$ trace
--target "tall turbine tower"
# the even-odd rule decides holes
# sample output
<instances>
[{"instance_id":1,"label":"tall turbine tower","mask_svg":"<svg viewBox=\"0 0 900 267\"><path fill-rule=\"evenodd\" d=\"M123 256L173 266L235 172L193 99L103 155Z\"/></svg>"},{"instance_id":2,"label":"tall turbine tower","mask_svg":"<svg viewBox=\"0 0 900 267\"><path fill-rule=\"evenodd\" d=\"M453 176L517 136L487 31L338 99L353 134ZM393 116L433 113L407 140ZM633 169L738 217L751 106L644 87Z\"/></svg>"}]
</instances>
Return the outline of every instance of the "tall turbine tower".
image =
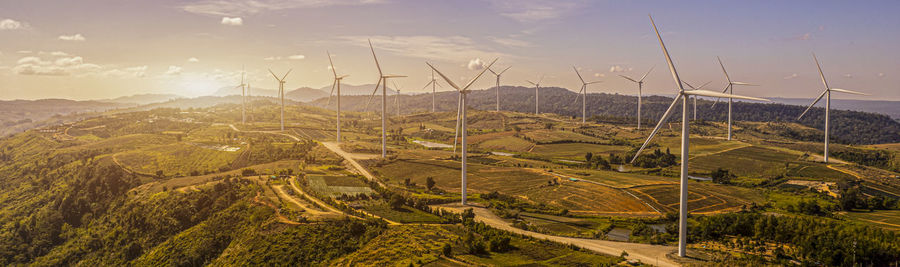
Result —
<instances>
[{"instance_id":1,"label":"tall turbine tower","mask_svg":"<svg viewBox=\"0 0 900 267\"><path fill-rule=\"evenodd\" d=\"M725 93L726 91L730 94L733 94L733 89L734 85L756 86L753 84L742 82L732 81L726 71L721 59L717 55L717 59L722 69L728 83L722 92ZM727 132L727 140L732 140L732 104L733 100L729 98L728 107ZM711 108L713 108L718 103L719 99L715 102Z\"/></svg>"},{"instance_id":2,"label":"tall turbine tower","mask_svg":"<svg viewBox=\"0 0 900 267\"><path fill-rule=\"evenodd\" d=\"M679 91L677 95L656 126L631 161L632 164L640 154L646 147L668 118L680 98L682 101L682 118L681 151L680 186L679 221L679 236L678 255L685 258L686 252L687 224L688 178L690 178L688 172L689 140L688 97L693 96L727 97L752 100L769 101L765 99L727 94L704 90L685 90L682 82L670 57L652 17L649 18L659 41L664 55L673 78Z\"/></svg>"},{"instance_id":3,"label":"tall turbine tower","mask_svg":"<svg viewBox=\"0 0 900 267\"><path fill-rule=\"evenodd\" d=\"M819 63L814 53L813 55L817 67L822 81L825 88L824 90L814 101L798 118L799 121L813 106L825 96L826 98L825 106L824 147L824 162L828 164L829 156L829 137L830 127L829 126L830 118L831 91L860 95L867 95L869 94L849 90L829 87Z\"/></svg>"},{"instance_id":4,"label":"tall turbine tower","mask_svg":"<svg viewBox=\"0 0 900 267\"><path fill-rule=\"evenodd\" d=\"M696 120L697 114L697 97L696 95L692 97L693 99L693 111L692 116L693 116L692 120ZM685 81L684 83L693 90L701 89L710 83L711 82L707 82L698 87L695 87Z\"/></svg>"},{"instance_id":5,"label":"tall turbine tower","mask_svg":"<svg viewBox=\"0 0 900 267\"><path fill-rule=\"evenodd\" d=\"M395 100L397 115L397 117L400 117L401 115L400 100L401 90L397 83L392 81L392 82L395 87Z\"/></svg>"},{"instance_id":6,"label":"tall turbine tower","mask_svg":"<svg viewBox=\"0 0 900 267\"><path fill-rule=\"evenodd\" d=\"M449 78L442 73L429 63L426 63L439 74L449 85L457 90L461 100L458 106L460 108L457 119L457 125L461 125L461 129L457 129L457 133L461 132L462 139L461 144L461 205L467 205L467 192L466 188L467 182L467 151L466 144L467 146L466 135L467 137L466 129L467 125L466 114L467 107L466 102L467 96L470 91L469 88L479 77L497 61L497 59L495 59L476 76L469 81L465 86L461 87L457 85Z\"/></svg>"},{"instance_id":7,"label":"tall turbine tower","mask_svg":"<svg viewBox=\"0 0 900 267\"><path fill-rule=\"evenodd\" d=\"M641 127L641 120L642 92L642 85L644 82L644 80L647 76L653 69L655 66L649 69L640 79L636 80L631 78L624 75L618 75L630 81L637 83L639 87L638 93L637 118L637 129L639 130Z\"/></svg>"},{"instance_id":8,"label":"tall turbine tower","mask_svg":"<svg viewBox=\"0 0 900 267\"><path fill-rule=\"evenodd\" d=\"M278 76L276 75L269 69L270 72L273 76L279 83L279 95L281 102L281 120L280 127L281 131L284 131L284 89L285 79L288 74L293 70L291 68L290 70L286 72L282 78L278 78Z\"/></svg>"},{"instance_id":9,"label":"tall turbine tower","mask_svg":"<svg viewBox=\"0 0 900 267\"><path fill-rule=\"evenodd\" d=\"M499 72L494 72L493 70L489 69L490 72L496 76L496 111L499 112L500 110L500 81L501 75L511 67L512 66L508 66L507 68Z\"/></svg>"},{"instance_id":10,"label":"tall turbine tower","mask_svg":"<svg viewBox=\"0 0 900 267\"><path fill-rule=\"evenodd\" d=\"M436 91L435 86L440 86L435 79L434 74L434 70L431 70L432 75L431 76L431 80L421 89L423 90L429 86L430 84L432 87L432 107L431 111L432 113L436 111L435 96L436 98Z\"/></svg>"},{"instance_id":11,"label":"tall turbine tower","mask_svg":"<svg viewBox=\"0 0 900 267\"><path fill-rule=\"evenodd\" d=\"M241 80L241 81L239 85L234 88L240 87L242 92L241 105L241 116L242 120L241 123L244 124L246 123L246 104L247 90L250 88L246 88L247 84L244 83L244 79L245 73L243 66L242 65Z\"/></svg>"},{"instance_id":12,"label":"tall turbine tower","mask_svg":"<svg viewBox=\"0 0 900 267\"><path fill-rule=\"evenodd\" d=\"M387 90L386 86L389 78L394 78L407 77L402 75L388 74L383 73L381 69L372 45L371 40L369 40L370 49L373 55L379 74L379 79L373 92L370 100L378 90L378 86L381 85L382 87L382 98L381 100L382 104L381 106L382 110L381 114L382 126L382 158L386 158L386 90ZM368 101L367 104L368 107Z\"/></svg>"},{"instance_id":13,"label":"tall turbine tower","mask_svg":"<svg viewBox=\"0 0 900 267\"><path fill-rule=\"evenodd\" d=\"M537 83L526 80L528 82L535 86L535 113L536 115L539 114L539 91L540 85L544 76L542 75L540 79L539 79Z\"/></svg>"},{"instance_id":14,"label":"tall turbine tower","mask_svg":"<svg viewBox=\"0 0 900 267\"><path fill-rule=\"evenodd\" d=\"M253 119L252 114L252 101L251 90L251 86L248 80L246 90L246 97L250 100L248 104L247 102L247 107L248 113L250 113L248 117L249 117L251 121Z\"/></svg>"},{"instance_id":15,"label":"tall turbine tower","mask_svg":"<svg viewBox=\"0 0 900 267\"><path fill-rule=\"evenodd\" d=\"M598 81L586 82L583 78L578 71L578 70L573 64L573 68L582 83L581 89L580 89L579 93L582 94L582 124L585 124L586 114L586 91L587 85L596 83L600 83L602 81ZM577 94L576 97L575 101L577 101Z\"/></svg>"},{"instance_id":16,"label":"tall turbine tower","mask_svg":"<svg viewBox=\"0 0 900 267\"><path fill-rule=\"evenodd\" d=\"M337 98L336 109L337 113L336 124L336 141L341 143L341 93L340 86L342 79L350 75L337 75L330 53L327 51L325 52L328 54L330 66L334 76L334 80L330 96L334 94L335 86L337 89ZM329 97L329 101L328 105L330 105L331 97Z\"/></svg>"}]
</instances>

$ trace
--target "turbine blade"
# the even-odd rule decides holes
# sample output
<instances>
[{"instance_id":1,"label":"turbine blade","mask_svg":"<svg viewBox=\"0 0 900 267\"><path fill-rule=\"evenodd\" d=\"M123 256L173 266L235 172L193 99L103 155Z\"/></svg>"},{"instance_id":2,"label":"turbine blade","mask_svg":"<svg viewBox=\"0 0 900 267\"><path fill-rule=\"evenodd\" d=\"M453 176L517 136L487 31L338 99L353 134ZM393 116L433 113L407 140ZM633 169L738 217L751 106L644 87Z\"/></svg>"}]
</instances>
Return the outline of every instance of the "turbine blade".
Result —
<instances>
[{"instance_id":1,"label":"turbine blade","mask_svg":"<svg viewBox=\"0 0 900 267\"><path fill-rule=\"evenodd\" d=\"M664 54L671 73L674 80L677 86L679 87L680 91L684 91L683 85L672 60L666 48L659 32L652 18L652 16L648 15L649 16L654 29L659 41Z\"/></svg>"},{"instance_id":2,"label":"turbine blade","mask_svg":"<svg viewBox=\"0 0 900 267\"><path fill-rule=\"evenodd\" d=\"M674 107L680 99L685 95L679 93L674 99L666 111L660 119L656 127L652 131L641 147L636 153L631 161L632 164L640 154L646 147L653 138L658 132L662 126L671 114Z\"/></svg>"},{"instance_id":3,"label":"turbine blade","mask_svg":"<svg viewBox=\"0 0 900 267\"><path fill-rule=\"evenodd\" d=\"M712 81L709 81L705 83L704 84L697 88L695 89L701 89L710 83Z\"/></svg>"},{"instance_id":4,"label":"turbine blade","mask_svg":"<svg viewBox=\"0 0 900 267\"><path fill-rule=\"evenodd\" d=\"M731 84L735 85L752 86L757 86L759 85L743 82L731 82Z\"/></svg>"},{"instance_id":5,"label":"turbine blade","mask_svg":"<svg viewBox=\"0 0 900 267\"><path fill-rule=\"evenodd\" d=\"M726 79L728 83L732 83L731 79L730 81L730 76L728 75L723 63L722 62L720 58L720 57L717 56L717 59L723 72L726 77Z\"/></svg>"},{"instance_id":6,"label":"turbine blade","mask_svg":"<svg viewBox=\"0 0 900 267\"><path fill-rule=\"evenodd\" d=\"M281 81L285 81L284 80L292 70L293 69L289 69L281 79Z\"/></svg>"},{"instance_id":7,"label":"turbine blade","mask_svg":"<svg viewBox=\"0 0 900 267\"><path fill-rule=\"evenodd\" d=\"M540 85L545 75L542 75L537 83L538 87Z\"/></svg>"},{"instance_id":8,"label":"turbine blade","mask_svg":"<svg viewBox=\"0 0 900 267\"><path fill-rule=\"evenodd\" d=\"M577 92L573 102L572 101L573 106L576 102L577 104L578 97L579 99L581 93L585 90L586 86L584 85L582 85L581 90L578 92Z\"/></svg>"},{"instance_id":9,"label":"turbine blade","mask_svg":"<svg viewBox=\"0 0 900 267\"><path fill-rule=\"evenodd\" d=\"M381 70L379 62L378 62L376 54L375 55L374 49L372 45L370 38L368 41L370 46L370 49L373 55L374 61L375 59L376 66L378 70L379 74L379 76L382 76L382 70Z\"/></svg>"},{"instance_id":10,"label":"turbine blade","mask_svg":"<svg viewBox=\"0 0 900 267\"><path fill-rule=\"evenodd\" d=\"M818 70L820 74L821 79L824 85L826 90L830 89L830 87L828 85L823 72L815 54L813 53L814 60L817 66Z\"/></svg>"},{"instance_id":11,"label":"turbine blade","mask_svg":"<svg viewBox=\"0 0 900 267\"><path fill-rule=\"evenodd\" d=\"M489 68L488 70L491 72L492 72L493 75L498 76L499 74L498 73L493 71L493 70Z\"/></svg>"},{"instance_id":12,"label":"turbine blade","mask_svg":"<svg viewBox=\"0 0 900 267\"><path fill-rule=\"evenodd\" d=\"M506 68L497 75L501 75L505 72L510 68L512 67L510 66L509 66Z\"/></svg>"},{"instance_id":13,"label":"turbine blade","mask_svg":"<svg viewBox=\"0 0 900 267\"><path fill-rule=\"evenodd\" d=\"M458 97L457 114L455 131L454 140L454 156L456 152L456 150L458 137L460 125L461 109L462 103L461 101L462 97L462 93L458 93Z\"/></svg>"},{"instance_id":14,"label":"turbine blade","mask_svg":"<svg viewBox=\"0 0 900 267\"><path fill-rule=\"evenodd\" d=\"M330 52L329 53L326 49L326 53L328 54L329 61L331 68L332 71L336 79L337 77L336 70L335 70Z\"/></svg>"},{"instance_id":15,"label":"turbine blade","mask_svg":"<svg viewBox=\"0 0 900 267\"><path fill-rule=\"evenodd\" d=\"M433 66L430 63L426 62L426 64L430 67L436 72L452 87L459 91L461 90L459 86L454 83L453 81L438 70Z\"/></svg>"},{"instance_id":16,"label":"turbine blade","mask_svg":"<svg viewBox=\"0 0 900 267\"><path fill-rule=\"evenodd\" d=\"M636 83L640 82L624 75L620 75L622 74L618 75L619 76L624 78L628 80Z\"/></svg>"},{"instance_id":17,"label":"turbine blade","mask_svg":"<svg viewBox=\"0 0 900 267\"><path fill-rule=\"evenodd\" d=\"M684 94L689 95L699 96L716 97L727 98L740 99L751 100L771 102L770 100L761 98L753 97L738 95L723 93L716 92L707 90L697 89L699 90L689 90L684 92Z\"/></svg>"},{"instance_id":18,"label":"turbine blade","mask_svg":"<svg viewBox=\"0 0 900 267\"><path fill-rule=\"evenodd\" d=\"M379 86L380 86L383 79L381 78L379 78L378 82L377 82L372 94L368 100L367 99L366 105L364 109L364 112L367 111L368 107L369 106L377 91Z\"/></svg>"},{"instance_id":19,"label":"turbine blade","mask_svg":"<svg viewBox=\"0 0 900 267\"><path fill-rule=\"evenodd\" d=\"M488 68L485 68L477 75L470 80L462 89L464 91L468 89L476 80L482 76L484 72L492 66L499 58L495 58L487 67Z\"/></svg>"},{"instance_id":20,"label":"turbine blade","mask_svg":"<svg viewBox=\"0 0 900 267\"><path fill-rule=\"evenodd\" d=\"M537 84L533 82L529 81L531 80L526 80L527 82L533 85L537 86Z\"/></svg>"},{"instance_id":21,"label":"turbine blade","mask_svg":"<svg viewBox=\"0 0 900 267\"><path fill-rule=\"evenodd\" d=\"M435 82L433 81L435 80L432 80L430 81L419 90L423 90L425 89L430 85Z\"/></svg>"},{"instance_id":22,"label":"turbine blade","mask_svg":"<svg viewBox=\"0 0 900 267\"><path fill-rule=\"evenodd\" d=\"M337 83L337 79L335 79L332 86L331 91L329 95L329 99L327 105L330 105L334 93L334 89L335 89Z\"/></svg>"},{"instance_id":23,"label":"turbine blade","mask_svg":"<svg viewBox=\"0 0 900 267\"><path fill-rule=\"evenodd\" d=\"M854 91L843 89L836 88L832 88L828 90L839 92L852 94L861 95L870 95L870 94Z\"/></svg>"},{"instance_id":24,"label":"turbine blade","mask_svg":"<svg viewBox=\"0 0 900 267\"><path fill-rule=\"evenodd\" d=\"M583 78L580 74L575 66L573 64L573 69L576 73L579 78L583 84L586 83Z\"/></svg>"},{"instance_id":25,"label":"turbine blade","mask_svg":"<svg viewBox=\"0 0 900 267\"><path fill-rule=\"evenodd\" d=\"M656 66L652 66L637 82L640 82L644 80L648 75L655 67Z\"/></svg>"},{"instance_id":26,"label":"turbine blade","mask_svg":"<svg viewBox=\"0 0 900 267\"><path fill-rule=\"evenodd\" d=\"M590 84L602 83L602 81L593 81L591 82L585 83L589 85Z\"/></svg>"},{"instance_id":27,"label":"turbine blade","mask_svg":"<svg viewBox=\"0 0 900 267\"><path fill-rule=\"evenodd\" d=\"M277 75L275 75L273 71L270 69L268 69L271 74L272 74L275 79L280 81L280 80Z\"/></svg>"},{"instance_id":28,"label":"turbine blade","mask_svg":"<svg viewBox=\"0 0 900 267\"><path fill-rule=\"evenodd\" d=\"M797 120L801 119L816 103L820 101L822 97L824 97L828 90L826 89L814 100L812 104L810 104L806 110L799 116L798 116Z\"/></svg>"}]
</instances>

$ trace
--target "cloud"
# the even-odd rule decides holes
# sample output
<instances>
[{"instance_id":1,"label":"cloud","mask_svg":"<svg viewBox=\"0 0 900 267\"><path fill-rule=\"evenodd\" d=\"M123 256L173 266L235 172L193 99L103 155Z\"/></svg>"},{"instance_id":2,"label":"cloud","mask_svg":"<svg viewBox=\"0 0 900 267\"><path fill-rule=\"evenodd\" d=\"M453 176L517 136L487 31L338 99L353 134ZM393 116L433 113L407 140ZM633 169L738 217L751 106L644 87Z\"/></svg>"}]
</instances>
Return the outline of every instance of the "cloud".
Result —
<instances>
[{"instance_id":1,"label":"cloud","mask_svg":"<svg viewBox=\"0 0 900 267\"><path fill-rule=\"evenodd\" d=\"M885 77L885 73L881 72L882 73L878 73L876 76L879 78L881 78Z\"/></svg>"},{"instance_id":2,"label":"cloud","mask_svg":"<svg viewBox=\"0 0 900 267\"><path fill-rule=\"evenodd\" d=\"M784 80L788 80L793 79L798 77L800 76L796 73L792 73L792 74L783 78Z\"/></svg>"},{"instance_id":3,"label":"cloud","mask_svg":"<svg viewBox=\"0 0 900 267\"><path fill-rule=\"evenodd\" d=\"M20 50L15 53L24 54L30 54L33 52L29 50Z\"/></svg>"},{"instance_id":4,"label":"cloud","mask_svg":"<svg viewBox=\"0 0 900 267\"><path fill-rule=\"evenodd\" d=\"M271 57L267 57L263 58L264 60L269 61L275 61L280 60L283 58L279 56L269 56Z\"/></svg>"},{"instance_id":5,"label":"cloud","mask_svg":"<svg viewBox=\"0 0 900 267\"><path fill-rule=\"evenodd\" d=\"M300 60L305 59L305 56L300 54L295 54L297 55L292 55L287 57L288 59L293 60Z\"/></svg>"},{"instance_id":6,"label":"cloud","mask_svg":"<svg viewBox=\"0 0 900 267\"><path fill-rule=\"evenodd\" d=\"M305 59L305 55L297 54L293 55L287 56L271 56L263 58L263 60L270 61L279 61L284 59L293 60L300 60Z\"/></svg>"},{"instance_id":7,"label":"cloud","mask_svg":"<svg viewBox=\"0 0 900 267\"><path fill-rule=\"evenodd\" d=\"M146 77L146 71L148 70L148 66L145 65L141 66L130 67L121 69L114 69L108 70L102 73L104 76L118 78L125 78L134 77L141 78Z\"/></svg>"},{"instance_id":8,"label":"cloud","mask_svg":"<svg viewBox=\"0 0 900 267\"><path fill-rule=\"evenodd\" d=\"M22 22L10 19L2 19L4 20L0 20L0 30L16 30L23 29L27 28L27 24Z\"/></svg>"},{"instance_id":9,"label":"cloud","mask_svg":"<svg viewBox=\"0 0 900 267\"><path fill-rule=\"evenodd\" d=\"M806 33L799 36L795 37L796 40L809 40L811 36L811 33Z\"/></svg>"},{"instance_id":10,"label":"cloud","mask_svg":"<svg viewBox=\"0 0 900 267\"><path fill-rule=\"evenodd\" d=\"M169 66L166 72L164 73L167 75L180 75L182 72L183 68L178 66Z\"/></svg>"},{"instance_id":11,"label":"cloud","mask_svg":"<svg viewBox=\"0 0 900 267\"><path fill-rule=\"evenodd\" d=\"M566 1L544 0L488 0L494 8L499 10L501 16L504 16L518 21L524 23L536 22L558 18L563 16L577 9L583 2L581 1Z\"/></svg>"},{"instance_id":12,"label":"cloud","mask_svg":"<svg viewBox=\"0 0 900 267\"><path fill-rule=\"evenodd\" d=\"M239 26L243 25L243 19L240 17L223 17L221 20L221 24L225 25L234 26Z\"/></svg>"},{"instance_id":13,"label":"cloud","mask_svg":"<svg viewBox=\"0 0 900 267\"><path fill-rule=\"evenodd\" d=\"M61 35L57 38L60 40L67 41L84 41L86 40L84 36L83 35L79 33L80 34L68 35Z\"/></svg>"},{"instance_id":14,"label":"cloud","mask_svg":"<svg viewBox=\"0 0 900 267\"><path fill-rule=\"evenodd\" d=\"M260 12L299 8L311 8L341 5L364 5L381 3L384 1L378 0L279 0L202 0L181 6L181 9L187 12L198 14L225 16L232 16L256 14Z\"/></svg>"},{"instance_id":15,"label":"cloud","mask_svg":"<svg viewBox=\"0 0 900 267\"><path fill-rule=\"evenodd\" d=\"M470 70L480 70L484 68L486 63L484 62L479 58L475 58L475 59L470 60L467 65L467 68Z\"/></svg>"},{"instance_id":16,"label":"cloud","mask_svg":"<svg viewBox=\"0 0 900 267\"><path fill-rule=\"evenodd\" d=\"M605 74L601 73L594 73L594 75L592 76L597 77L605 77Z\"/></svg>"},{"instance_id":17,"label":"cloud","mask_svg":"<svg viewBox=\"0 0 900 267\"><path fill-rule=\"evenodd\" d=\"M613 65L609 68L609 72L621 72L632 71L633 69L634 68L617 65Z\"/></svg>"},{"instance_id":18,"label":"cloud","mask_svg":"<svg viewBox=\"0 0 900 267\"><path fill-rule=\"evenodd\" d=\"M843 77L848 78L853 78L853 75L848 73L846 74L844 74Z\"/></svg>"},{"instance_id":19,"label":"cloud","mask_svg":"<svg viewBox=\"0 0 900 267\"><path fill-rule=\"evenodd\" d=\"M336 42L347 45L363 47L368 48L368 44L367 39L371 39L376 51L379 55L383 55L384 51L394 54L408 57L457 62L462 58L471 58L475 57L488 58L495 58L499 57L505 60L513 59L517 57L508 54L488 49L484 49L475 44L473 40L467 37L459 36L444 36L417 35L413 36L340 36Z\"/></svg>"},{"instance_id":20,"label":"cloud","mask_svg":"<svg viewBox=\"0 0 900 267\"><path fill-rule=\"evenodd\" d=\"M519 47L517 48L525 47L529 47L533 46L533 44L529 42L517 39L512 38L492 37L488 37L488 39L498 44L509 47Z\"/></svg>"},{"instance_id":21,"label":"cloud","mask_svg":"<svg viewBox=\"0 0 900 267\"><path fill-rule=\"evenodd\" d=\"M201 61L195 57L192 57L190 58L186 61L193 63L194 63Z\"/></svg>"},{"instance_id":22,"label":"cloud","mask_svg":"<svg viewBox=\"0 0 900 267\"><path fill-rule=\"evenodd\" d=\"M103 69L98 64L86 63L82 57L78 56L71 56L67 53L61 52L40 52L38 56L28 56L20 58L16 63L16 66L12 68L13 72L20 75L37 75L60 76L75 74L89 74ZM43 56L50 56L46 58Z\"/></svg>"}]
</instances>

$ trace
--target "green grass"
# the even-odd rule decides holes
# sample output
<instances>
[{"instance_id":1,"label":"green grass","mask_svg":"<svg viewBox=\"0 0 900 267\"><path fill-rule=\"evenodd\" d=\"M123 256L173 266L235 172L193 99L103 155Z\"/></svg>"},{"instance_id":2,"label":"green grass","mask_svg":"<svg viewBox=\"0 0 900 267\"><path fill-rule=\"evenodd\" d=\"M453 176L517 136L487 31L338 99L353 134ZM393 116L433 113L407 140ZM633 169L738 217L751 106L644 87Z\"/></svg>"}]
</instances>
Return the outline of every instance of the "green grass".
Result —
<instances>
[{"instance_id":1,"label":"green grass","mask_svg":"<svg viewBox=\"0 0 900 267\"><path fill-rule=\"evenodd\" d=\"M851 220L857 221L891 230L895 230L900 231L900 210L878 210L880 211L864 212L848 212L842 215Z\"/></svg>"},{"instance_id":2,"label":"green grass","mask_svg":"<svg viewBox=\"0 0 900 267\"><path fill-rule=\"evenodd\" d=\"M590 152L595 155L605 157L607 159L610 153L620 154L628 151L631 149L625 146L605 145L581 143L558 143L554 144L543 144L535 146L531 153L536 154L542 157L557 159L584 161L586 153Z\"/></svg>"},{"instance_id":3,"label":"green grass","mask_svg":"<svg viewBox=\"0 0 900 267\"><path fill-rule=\"evenodd\" d=\"M361 181L354 177L331 175L308 175L307 178L310 187L317 192L335 197L345 194L347 195L370 194L374 192L374 191Z\"/></svg>"},{"instance_id":4,"label":"green grass","mask_svg":"<svg viewBox=\"0 0 900 267\"><path fill-rule=\"evenodd\" d=\"M690 162L691 172L705 174L710 173L718 168L726 169L739 176L771 178L781 174L791 177L803 177L821 180L853 179L853 177L842 172L830 169L821 163L800 161L799 156L787 152L756 146L749 146L715 154L695 157Z\"/></svg>"},{"instance_id":5,"label":"green grass","mask_svg":"<svg viewBox=\"0 0 900 267\"><path fill-rule=\"evenodd\" d=\"M521 134L538 143L574 142L591 143L604 141L598 138L597 138L576 133L570 131L552 130L541 129L537 130L524 132Z\"/></svg>"},{"instance_id":6,"label":"green grass","mask_svg":"<svg viewBox=\"0 0 900 267\"><path fill-rule=\"evenodd\" d=\"M392 221L404 223L442 223L443 220L439 217L433 214L409 207L404 205L401 209L397 210L392 209L384 200L366 200L362 201L356 201L352 203L362 206L362 209L368 212Z\"/></svg>"},{"instance_id":7,"label":"green grass","mask_svg":"<svg viewBox=\"0 0 900 267\"><path fill-rule=\"evenodd\" d=\"M193 171L205 172L206 171L217 171L221 168L228 168L232 162L236 159L240 152L228 152L205 148L185 143L175 143L142 149L124 152L116 156L121 163L131 169L139 172L152 174L159 170L163 171L164 175L173 175L175 174L186 175Z\"/></svg>"},{"instance_id":8,"label":"green grass","mask_svg":"<svg viewBox=\"0 0 900 267\"><path fill-rule=\"evenodd\" d=\"M529 150L533 145L532 143L526 140L513 136L504 136L493 139L489 139L477 144L478 148L486 150L516 152L524 152Z\"/></svg>"}]
</instances>

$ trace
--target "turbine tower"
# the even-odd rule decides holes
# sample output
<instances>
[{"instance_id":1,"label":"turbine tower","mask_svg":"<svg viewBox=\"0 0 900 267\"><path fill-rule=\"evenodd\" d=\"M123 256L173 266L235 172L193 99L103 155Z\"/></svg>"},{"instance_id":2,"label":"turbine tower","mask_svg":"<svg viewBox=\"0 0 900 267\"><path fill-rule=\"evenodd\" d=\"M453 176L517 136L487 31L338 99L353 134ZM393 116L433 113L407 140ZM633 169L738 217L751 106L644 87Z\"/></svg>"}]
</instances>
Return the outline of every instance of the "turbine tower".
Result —
<instances>
[{"instance_id":1,"label":"turbine tower","mask_svg":"<svg viewBox=\"0 0 900 267\"><path fill-rule=\"evenodd\" d=\"M247 102L247 107L248 113L250 113L248 117L252 120L252 104L251 87L248 80L246 88L246 98L247 98L250 100L248 104Z\"/></svg>"},{"instance_id":2,"label":"turbine tower","mask_svg":"<svg viewBox=\"0 0 900 267\"><path fill-rule=\"evenodd\" d=\"M600 83L602 81L598 81L586 82L583 78L578 71L578 70L573 64L573 68L582 83L581 89L580 89L579 93L582 94L582 124L585 124L586 114L586 91L587 85L596 83ZM577 94L575 100L576 102L577 100ZM574 100L573 103L574 105Z\"/></svg>"},{"instance_id":3,"label":"turbine tower","mask_svg":"<svg viewBox=\"0 0 900 267\"><path fill-rule=\"evenodd\" d=\"M245 72L243 67L242 65L241 80L241 81L239 85L234 88L240 87L242 92L241 105L241 116L242 120L241 123L244 124L246 123L246 101L247 91L250 89L245 87L248 85L244 83Z\"/></svg>"},{"instance_id":4,"label":"turbine tower","mask_svg":"<svg viewBox=\"0 0 900 267\"><path fill-rule=\"evenodd\" d=\"M693 111L692 116L693 116L692 120L696 120L697 114L697 97L696 95L692 97L693 99ZM684 84L691 88L693 90L701 89L710 83L711 82L707 82L698 87L695 87L685 81Z\"/></svg>"},{"instance_id":5,"label":"turbine tower","mask_svg":"<svg viewBox=\"0 0 900 267\"><path fill-rule=\"evenodd\" d=\"M824 162L828 164L829 156L829 136L830 128L829 126L830 118L831 91L860 95L868 95L868 94L860 92L836 88L832 88L828 85L820 65L814 53L813 56L825 89L808 107L797 119L801 119L813 106L825 96L826 98L825 106L824 147Z\"/></svg>"},{"instance_id":6,"label":"turbine tower","mask_svg":"<svg viewBox=\"0 0 900 267\"><path fill-rule=\"evenodd\" d=\"M421 89L423 90L429 86L430 84L432 87L432 109L431 111L432 113L436 111L436 107L435 102L436 91L435 86L440 86L435 79L434 74L434 70L430 70L432 71L431 80Z\"/></svg>"},{"instance_id":7,"label":"turbine tower","mask_svg":"<svg viewBox=\"0 0 900 267\"><path fill-rule=\"evenodd\" d=\"M722 92L725 93L726 91L730 94L733 94L733 89L734 85L756 86L753 84L742 82L732 81L726 71L721 59L717 55L717 59L722 69L728 83ZM727 140L732 140L732 106L733 100L729 98L728 107L727 132ZM719 99L718 98L711 108L714 108L717 103L718 103Z\"/></svg>"},{"instance_id":8,"label":"turbine tower","mask_svg":"<svg viewBox=\"0 0 900 267\"><path fill-rule=\"evenodd\" d=\"M286 72L282 78L278 78L278 76L274 74L270 68L269 70L270 72L273 76L279 83L279 95L281 102L281 118L280 127L281 131L284 131L284 89L285 79L288 74L293 70L291 69L290 69Z\"/></svg>"},{"instance_id":9,"label":"turbine tower","mask_svg":"<svg viewBox=\"0 0 900 267\"><path fill-rule=\"evenodd\" d=\"M540 79L539 79L537 83L526 80L528 82L535 86L535 113L536 115L539 114L539 91L540 85L544 77L543 74Z\"/></svg>"},{"instance_id":10,"label":"turbine tower","mask_svg":"<svg viewBox=\"0 0 900 267\"><path fill-rule=\"evenodd\" d=\"M372 45L371 40L369 40L370 49L373 55L374 60L379 73L379 79L374 90L370 99L374 96L378 89L378 85L382 85L382 97L381 101L382 103L381 107L382 111L381 113L382 127L382 158L386 158L386 90L387 90L386 86L389 78L394 78L407 77L403 75L387 74L383 73L381 69ZM368 102L367 101L366 110L368 106Z\"/></svg>"},{"instance_id":11,"label":"turbine tower","mask_svg":"<svg viewBox=\"0 0 900 267\"><path fill-rule=\"evenodd\" d=\"M486 68L482 69L480 73L469 81L465 86L460 87L429 63L425 63L434 70L452 87L458 91L460 100L459 109L457 119L457 125L462 127L457 128L457 133L459 133L461 128L462 137L461 144L461 201L462 205L467 205L467 192L466 188L467 182L467 154L466 129L467 125L466 114L467 107L466 102L467 96L470 92L469 87L488 69L498 60L494 59Z\"/></svg>"},{"instance_id":12,"label":"turbine tower","mask_svg":"<svg viewBox=\"0 0 900 267\"><path fill-rule=\"evenodd\" d=\"M631 162L633 164L635 160L646 147L668 118L678 101L682 99L682 122L681 145L680 192L679 215L679 235L678 256L685 257L686 253L687 223L688 180L689 176L688 171L689 141L688 97L692 96L727 97L752 100L769 101L765 99L734 95L705 90L685 90L682 82L670 57L651 15L650 19L660 44L668 66L676 85L679 90L677 95L660 120L641 147L637 152Z\"/></svg>"},{"instance_id":13,"label":"turbine tower","mask_svg":"<svg viewBox=\"0 0 900 267\"><path fill-rule=\"evenodd\" d=\"M496 111L499 112L500 110L500 93L499 95L500 89L500 81L501 75L511 67L512 66L508 66L507 68L499 72L495 72L491 69L488 70L491 72L496 76Z\"/></svg>"},{"instance_id":14,"label":"turbine tower","mask_svg":"<svg viewBox=\"0 0 900 267\"><path fill-rule=\"evenodd\" d=\"M400 102L400 93L401 95L400 88L396 82L392 81L392 82L395 87L395 101L397 113L397 117L400 117L401 115Z\"/></svg>"},{"instance_id":15,"label":"turbine tower","mask_svg":"<svg viewBox=\"0 0 900 267\"><path fill-rule=\"evenodd\" d=\"M630 81L637 83L639 87L638 89L639 93L638 95L637 116L637 129L640 130L641 126L641 117L642 95L642 85L644 82L644 80L647 76L653 69L655 66L649 69L640 79L636 80L631 78L624 75L618 75Z\"/></svg>"},{"instance_id":16,"label":"turbine tower","mask_svg":"<svg viewBox=\"0 0 900 267\"><path fill-rule=\"evenodd\" d=\"M337 75L330 53L327 50L326 53L328 54L330 66L334 76L334 80L329 99L329 106L331 101L331 96L333 95L335 88L337 88L336 117L336 138L337 142L341 142L341 93L340 86L342 79L350 75Z\"/></svg>"}]
</instances>

